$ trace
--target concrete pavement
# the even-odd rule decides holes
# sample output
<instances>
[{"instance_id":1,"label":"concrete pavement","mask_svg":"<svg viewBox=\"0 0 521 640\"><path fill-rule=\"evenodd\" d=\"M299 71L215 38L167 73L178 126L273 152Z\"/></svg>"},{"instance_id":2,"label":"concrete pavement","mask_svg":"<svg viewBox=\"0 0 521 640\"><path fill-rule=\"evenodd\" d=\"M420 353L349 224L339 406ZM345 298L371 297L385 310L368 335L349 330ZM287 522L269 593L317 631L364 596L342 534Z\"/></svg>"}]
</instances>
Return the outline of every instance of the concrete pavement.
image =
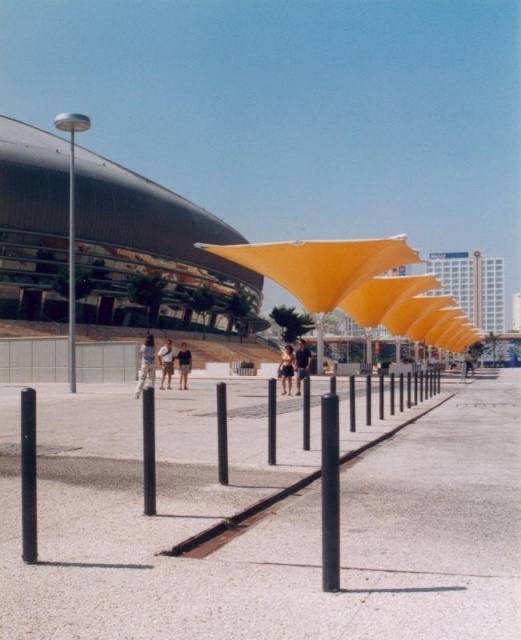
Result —
<instances>
[{"instance_id":1,"label":"concrete pavement","mask_svg":"<svg viewBox=\"0 0 521 640\"><path fill-rule=\"evenodd\" d=\"M0 385L0 475L2 519L0 523L0 639L189 638L345 638L517 638L520 632L519 607L519 431L521 370L502 370L498 377L482 375L465 385L456 377L443 381L442 393L393 417L378 421L378 396L373 397L373 425L365 427L365 399L357 401L357 433L349 433L346 382L339 378L336 385L341 399L341 453L356 450L409 422L394 437L363 453L341 476L341 590L337 595L322 592L320 481L269 508L262 519L201 560L161 555L178 544L314 473L320 466L320 396L329 390L329 381L318 377L312 380L313 403L311 451L303 452L301 398L278 398L277 466L267 466L267 381L238 378L228 382L230 486L224 487L217 483L216 381L193 375L189 391L156 391L156 451L158 460L157 517L143 517L141 403L132 398L133 385L80 385L76 395L68 395L66 385L38 385L39 510L38 565L25 565L22 560L20 492L16 452L20 437L20 386Z\"/></svg>"}]
</instances>

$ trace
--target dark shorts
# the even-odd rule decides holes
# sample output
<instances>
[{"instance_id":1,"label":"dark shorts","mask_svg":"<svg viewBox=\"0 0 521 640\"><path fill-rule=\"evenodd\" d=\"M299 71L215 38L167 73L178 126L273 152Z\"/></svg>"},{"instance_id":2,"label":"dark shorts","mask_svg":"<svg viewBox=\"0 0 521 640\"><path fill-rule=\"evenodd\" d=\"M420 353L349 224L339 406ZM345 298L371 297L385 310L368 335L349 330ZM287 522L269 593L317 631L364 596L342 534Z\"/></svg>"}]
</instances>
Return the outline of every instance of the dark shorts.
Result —
<instances>
[{"instance_id":1,"label":"dark shorts","mask_svg":"<svg viewBox=\"0 0 521 640\"><path fill-rule=\"evenodd\" d=\"M289 365L290 366L283 366L282 369L282 376L285 377L293 377L294 375L294 371L293 366Z\"/></svg>"},{"instance_id":2,"label":"dark shorts","mask_svg":"<svg viewBox=\"0 0 521 640\"><path fill-rule=\"evenodd\" d=\"M309 372L304 368L298 368L297 373L297 377L302 380L303 379L309 377Z\"/></svg>"}]
</instances>

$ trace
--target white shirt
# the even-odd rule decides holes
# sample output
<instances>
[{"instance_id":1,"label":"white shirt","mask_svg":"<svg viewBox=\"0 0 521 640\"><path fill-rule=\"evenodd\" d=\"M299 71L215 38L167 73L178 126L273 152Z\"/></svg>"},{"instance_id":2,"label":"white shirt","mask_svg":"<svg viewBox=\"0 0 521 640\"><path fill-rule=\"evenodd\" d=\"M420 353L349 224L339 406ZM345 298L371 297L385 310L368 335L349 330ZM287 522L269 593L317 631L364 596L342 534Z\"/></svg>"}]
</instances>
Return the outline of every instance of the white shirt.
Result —
<instances>
[{"instance_id":1,"label":"white shirt","mask_svg":"<svg viewBox=\"0 0 521 640\"><path fill-rule=\"evenodd\" d=\"M158 353L158 357L160 357L162 361L162 362L167 363L173 362L174 358L174 354L173 347L170 347L170 353L167 353L169 349L167 346L163 346L159 351Z\"/></svg>"}]
</instances>

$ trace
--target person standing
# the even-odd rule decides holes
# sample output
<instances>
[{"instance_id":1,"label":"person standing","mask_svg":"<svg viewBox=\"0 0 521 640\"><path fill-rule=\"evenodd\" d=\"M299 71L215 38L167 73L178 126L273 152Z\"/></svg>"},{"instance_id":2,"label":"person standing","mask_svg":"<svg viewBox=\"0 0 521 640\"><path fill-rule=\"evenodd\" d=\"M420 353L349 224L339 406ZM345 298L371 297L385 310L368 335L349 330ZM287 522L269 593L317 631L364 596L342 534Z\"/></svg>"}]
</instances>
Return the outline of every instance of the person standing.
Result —
<instances>
[{"instance_id":1,"label":"person standing","mask_svg":"<svg viewBox=\"0 0 521 640\"><path fill-rule=\"evenodd\" d=\"M147 388L152 387L153 389L155 382L155 369L156 357L154 345L154 336L150 333L146 338L144 344L140 347L141 365L138 377L138 381L135 393L135 398L139 399L141 393L145 385L145 381L148 379Z\"/></svg>"},{"instance_id":2,"label":"person standing","mask_svg":"<svg viewBox=\"0 0 521 640\"><path fill-rule=\"evenodd\" d=\"M469 352L468 351L465 355L464 359L465 371L465 378L468 377L469 373L474 377L474 367L473 363L472 358Z\"/></svg>"},{"instance_id":3,"label":"person standing","mask_svg":"<svg viewBox=\"0 0 521 640\"><path fill-rule=\"evenodd\" d=\"M159 364L162 368L162 378L160 388L160 390L164 390L164 384L167 379L167 389L172 390L171 381L174 370L174 356L172 340L167 339L164 346L158 352L157 356Z\"/></svg>"},{"instance_id":4,"label":"person standing","mask_svg":"<svg viewBox=\"0 0 521 640\"><path fill-rule=\"evenodd\" d=\"M284 350L279 368L281 373L283 391L281 395L291 395L292 385L292 379L294 376L294 371L296 367L296 361L294 351L292 345L286 345Z\"/></svg>"},{"instance_id":5,"label":"person standing","mask_svg":"<svg viewBox=\"0 0 521 640\"><path fill-rule=\"evenodd\" d=\"M303 379L309 376L312 360L312 355L310 351L307 347L305 339L299 339L298 348L295 355L296 361L297 362L296 375L297 391L296 395L301 395L301 383Z\"/></svg>"},{"instance_id":6,"label":"person standing","mask_svg":"<svg viewBox=\"0 0 521 640\"><path fill-rule=\"evenodd\" d=\"M190 351L187 346L187 343L183 342L177 355L178 364L180 373L179 390L183 389L188 390L187 384L188 376L192 369L192 355Z\"/></svg>"}]
</instances>

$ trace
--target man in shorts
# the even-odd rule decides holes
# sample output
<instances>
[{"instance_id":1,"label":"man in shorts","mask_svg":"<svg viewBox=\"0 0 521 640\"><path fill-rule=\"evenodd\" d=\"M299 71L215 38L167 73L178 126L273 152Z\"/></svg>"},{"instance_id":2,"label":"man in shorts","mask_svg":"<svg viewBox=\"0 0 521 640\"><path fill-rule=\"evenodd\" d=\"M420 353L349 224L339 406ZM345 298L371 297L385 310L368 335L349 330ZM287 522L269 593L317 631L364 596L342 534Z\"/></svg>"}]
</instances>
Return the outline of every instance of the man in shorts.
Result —
<instances>
[{"instance_id":1,"label":"man in shorts","mask_svg":"<svg viewBox=\"0 0 521 640\"><path fill-rule=\"evenodd\" d=\"M309 376L312 360L312 354L306 346L306 342L304 339L300 339L298 343L298 348L295 353L297 364L296 374L297 390L297 395L301 395L301 384L303 379Z\"/></svg>"},{"instance_id":2,"label":"man in shorts","mask_svg":"<svg viewBox=\"0 0 521 640\"><path fill-rule=\"evenodd\" d=\"M171 390L171 381L174 370L174 354L172 340L167 339L164 346L159 351L157 355L159 363L162 368L162 378L160 388L160 390L164 390L164 384L167 379L167 389Z\"/></svg>"}]
</instances>

